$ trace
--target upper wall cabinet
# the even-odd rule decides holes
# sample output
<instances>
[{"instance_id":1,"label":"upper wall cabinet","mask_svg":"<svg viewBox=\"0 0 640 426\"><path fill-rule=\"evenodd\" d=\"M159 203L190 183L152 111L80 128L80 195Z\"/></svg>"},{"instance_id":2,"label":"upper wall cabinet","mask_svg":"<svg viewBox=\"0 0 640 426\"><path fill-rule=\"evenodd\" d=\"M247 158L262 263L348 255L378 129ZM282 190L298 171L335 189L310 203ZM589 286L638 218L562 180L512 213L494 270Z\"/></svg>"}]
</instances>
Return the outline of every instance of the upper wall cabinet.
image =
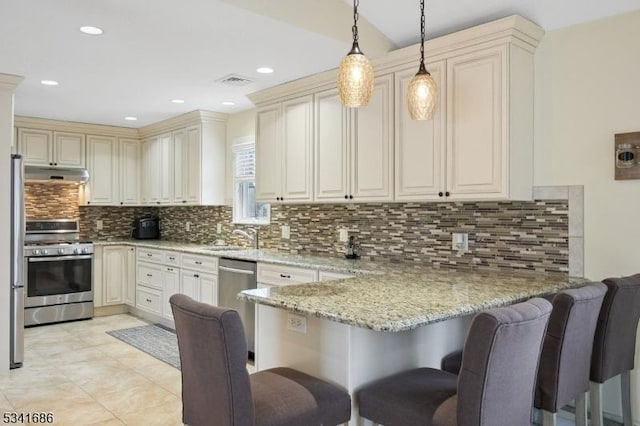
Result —
<instances>
[{"instance_id":1,"label":"upper wall cabinet","mask_svg":"<svg viewBox=\"0 0 640 426\"><path fill-rule=\"evenodd\" d=\"M257 199L264 202L308 202L312 200L313 194L312 152L313 148L313 96L304 96L262 108L257 112L256 141L256 175Z\"/></svg>"},{"instance_id":2,"label":"upper wall cabinet","mask_svg":"<svg viewBox=\"0 0 640 426\"><path fill-rule=\"evenodd\" d=\"M217 116L212 119L204 119L197 124L175 128L165 133L150 137L143 142L142 151L142 204L201 205L224 205L225 186L226 142L226 122Z\"/></svg>"},{"instance_id":3,"label":"upper wall cabinet","mask_svg":"<svg viewBox=\"0 0 640 426\"><path fill-rule=\"evenodd\" d=\"M372 98L368 105L356 110L342 107L336 88L315 93L315 201L336 202L391 201L393 194L393 120L392 75L378 77L375 81Z\"/></svg>"},{"instance_id":4,"label":"upper wall cabinet","mask_svg":"<svg viewBox=\"0 0 640 426\"><path fill-rule=\"evenodd\" d=\"M85 186L85 193L84 197L87 204L94 205L118 205L120 201L119 192L119 169L118 142L116 137L107 136L87 135L87 141L88 149L87 155L88 161L89 181Z\"/></svg>"},{"instance_id":5,"label":"upper wall cabinet","mask_svg":"<svg viewBox=\"0 0 640 426\"><path fill-rule=\"evenodd\" d=\"M119 141L119 161L120 173L119 177L120 189L119 193L120 197L120 205L137 205L140 201L140 143L138 140L121 138Z\"/></svg>"},{"instance_id":6,"label":"upper wall cabinet","mask_svg":"<svg viewBox=\"0 0 640 426\"><path fill-rule=\"evenodd\" d=\"M398 50L374 61L377 77L370 105L352 110L342 109L335 88L335 71L323 73L250 95L251 100L259 107L257 131L263 142L263 149L258 148L256 160L260 170L255 179L261 199L278 201L282 198L280 175L283 148L278 136L285 121L281 107L290 100L314 96L313 200L325 202L350 201L421 201L440 200L531 199L533 182L533 54L544 33L541 28L519 16L513 16L430 40L427 44L429 69L439 86L440 98L436 117L427 121L410 120L406 103L407 88L416 71L416 46ZM307 126L306 118L300 115L298 124L287 123L288 127ZM298 170L302 182L306 182L306 170Z\"/></svg>"},{"instance_id":7,"label":"upper wall cabinet","mask_svg":"<svg viewBox=\"0 0 640 426\"><path fill-rule=\"evenodd\" d=\"M23 155L25 164L43 166L62 167L81 168L85 167L85 135L76 133L61 132L44 130L18 128L18 152Z\"/></svg>"}]
</instances>

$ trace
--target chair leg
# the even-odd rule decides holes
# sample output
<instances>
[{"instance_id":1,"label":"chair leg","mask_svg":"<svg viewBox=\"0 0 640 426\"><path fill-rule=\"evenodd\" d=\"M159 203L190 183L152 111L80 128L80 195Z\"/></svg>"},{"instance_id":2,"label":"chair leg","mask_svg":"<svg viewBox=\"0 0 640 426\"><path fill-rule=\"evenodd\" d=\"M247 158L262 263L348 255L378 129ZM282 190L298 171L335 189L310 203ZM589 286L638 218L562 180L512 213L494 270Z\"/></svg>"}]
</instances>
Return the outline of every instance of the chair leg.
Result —
<instances>
[{"instance_id":1,"label":"chair leg","mask_svg":"<svg viewBox=\"0 0 640 426\"><path fill-rule=\"evenodd\" d=\"M603 426L602 398L602 384L595 382L590 382L590 399L591 407L590 411L591 415L591 426Z\"/></svg>"},{"instance_id":2,"label":"chair leg","mask_svg":"<svg viewBox=\"0 0 640 426\"><path fill-rule=\"evenodd\" d=\"M549 412L545 410L541 410L542 414L542 426L556 426L557 424L557 414L555 413Z\"/></svg>"},{"instance_id":3,"label":"chair leg","mask_svg":"<svg viewBox=\"0 0 640 426\"><path fill-rule=\"evenodd\" d=\"M587 426L587 416L586 393L581 393L576 397L575 406L575 422L576 426Z\"/></svg>"},{"instance_id":4,"label":"chair leg","mask_svg":"<svg viewBox=\"0 0 640 426\"><path fill-rule=\"evenodd\" d=\"M621 395L622 403L623 425L626 426L632 426L632 418L631 401L630 394L631 390L630 379L630 371L626 371L621 374Z\"/></svg>"}]
</instances>

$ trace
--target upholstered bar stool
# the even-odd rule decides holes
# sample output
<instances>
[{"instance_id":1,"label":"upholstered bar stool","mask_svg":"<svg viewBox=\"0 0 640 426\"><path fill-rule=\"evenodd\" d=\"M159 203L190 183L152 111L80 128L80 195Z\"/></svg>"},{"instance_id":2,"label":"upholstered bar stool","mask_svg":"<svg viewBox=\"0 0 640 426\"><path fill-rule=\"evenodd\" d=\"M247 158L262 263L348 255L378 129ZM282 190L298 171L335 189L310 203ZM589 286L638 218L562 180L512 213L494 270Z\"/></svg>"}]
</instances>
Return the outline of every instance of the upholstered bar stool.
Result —
<instances>
[{"instance_id":1,"label":"upholstered bar stool","mask_svg":"<svg viewBox=\"0 0 640 426\"><path fill-rule=\"evenodd\" d=\"M589 373L591 362L591 355L595 330L598 318L607 287L600 282L576 289L566 290L555 295L552 301L553 307L543 345L538 373L534 407L542 409L542 426L556 425L556 413L571 401L576 400L576 426L587 426L586 395L589 390Z\"/></svg>"},{"instance_id":2,"label":"upholstered bar stool","mask_svg":"<svg viewBox=\"0 0 640 426\"><path fill-rule=\"evenodd\" d=\"M357 394L360 415L376 423L388 426L530 426L537 370L541 347L552 305L546 300L535 298L523 303L484 312L475 316L465 342L461 369L459 376L438 369L420 368L400 373L366 385Z\"/></svg>"},{"instance_id":3,"label":"upholstered bar stool","mask_svg":"<svg viewBox=\"0 0 640 426\"><path fill-rule=\"evenodd\" d=\"M591 404L591 418L593 426L602 426L603 422L602 409L602 384L611 378L621 374L622 406L623 410L624 426L632 426L630 395L630 372L634 367L636 336L636 331L640 314L640 273L632 276L621 278L610 278L602 281L608 288L597 323L593 347L590 376L591 384L590 396Z\"/></svg>"},{"instance_id":4,"label":"upholstered bar stool","mask_svg":"<svg viewBox=\"0 0 640 426\"><path fill-rule=\"evenodd\" d=\"M351 399L347 392L331 384L291 368L278 368L266 370L249 375L246 368L247 346L241 318L236 311L197 302L185 295L175 294L170 299L176 327L181 364L183 412L183 422L190 426L252 426L256 425L275 426L333 426L347 422L351 415Z\"/></svg>"}]
</instances>

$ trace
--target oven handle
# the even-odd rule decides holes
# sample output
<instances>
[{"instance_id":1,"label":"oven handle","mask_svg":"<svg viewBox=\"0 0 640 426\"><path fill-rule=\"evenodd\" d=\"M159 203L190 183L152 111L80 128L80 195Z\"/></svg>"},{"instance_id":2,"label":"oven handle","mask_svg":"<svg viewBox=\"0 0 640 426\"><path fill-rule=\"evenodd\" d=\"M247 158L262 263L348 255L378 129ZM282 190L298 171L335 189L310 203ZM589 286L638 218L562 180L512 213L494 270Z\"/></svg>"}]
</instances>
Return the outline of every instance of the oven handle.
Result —
<instances>
[{"instance_id":1,"label":"oven handle","mask_svg":"<svg viewBox=\"0 0 640 426\"><path fill-rule=\"evenodd\" d=\"M50 261L71 260L83 260L92 259L93 255L79 255L77 256L66 256L44 257L28 257L28 262L46 262Z\"/></svg>"}]
</instances>

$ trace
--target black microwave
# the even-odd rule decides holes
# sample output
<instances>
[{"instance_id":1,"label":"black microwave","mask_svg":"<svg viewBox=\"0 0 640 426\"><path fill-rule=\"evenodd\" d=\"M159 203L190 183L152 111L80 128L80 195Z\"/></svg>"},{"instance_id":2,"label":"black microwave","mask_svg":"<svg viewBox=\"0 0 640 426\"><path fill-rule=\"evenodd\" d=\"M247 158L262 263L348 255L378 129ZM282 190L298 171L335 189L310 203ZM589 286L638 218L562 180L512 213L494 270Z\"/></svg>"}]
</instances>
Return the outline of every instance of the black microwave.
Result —
<instances>
[{"instance_id":1,"label":"black microwave","mask_svg":"<svg viewBox=\"0 0 640 426\"><path fill-rule=\"evenodd\" d=\"M159 218L155 217L144 217L135 220L134 227L132 234L133 238L138 239L159 239L160 235L159 222Z\"/></svg>"}]
</instances>

